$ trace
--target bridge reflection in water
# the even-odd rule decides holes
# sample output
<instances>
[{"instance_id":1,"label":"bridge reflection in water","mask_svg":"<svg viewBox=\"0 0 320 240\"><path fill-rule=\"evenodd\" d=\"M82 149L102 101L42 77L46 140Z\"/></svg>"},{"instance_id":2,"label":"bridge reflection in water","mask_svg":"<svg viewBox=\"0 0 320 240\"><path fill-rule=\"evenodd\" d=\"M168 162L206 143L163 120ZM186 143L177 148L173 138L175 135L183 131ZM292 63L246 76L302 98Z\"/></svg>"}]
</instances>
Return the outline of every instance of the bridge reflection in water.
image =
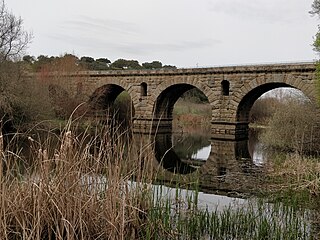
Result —
<instances>
[{"instance_id":1,"label":"bridge reflection in water","mask_svg":"<svg viewBox=\"0 0 320 240\"><path fill-rule=\"evenodd\" d=\"M264 160L264 154L261 150L261 144L257 139L257 132L251 130L249 140L235 141L229 141L212 139L207 135L203 135L195 134L191 135L167 134L159 134L152 136L155 156L158 165L166 171L165 177L168 182L172 180L173 175L179 174L188 175L189 179L195 177L199 177L200 181L200 188L204 191L208 192L217 190L230 191L254 191L257 183L263 175L263 168L262 164Z\"/></svg>"}]
</instances>

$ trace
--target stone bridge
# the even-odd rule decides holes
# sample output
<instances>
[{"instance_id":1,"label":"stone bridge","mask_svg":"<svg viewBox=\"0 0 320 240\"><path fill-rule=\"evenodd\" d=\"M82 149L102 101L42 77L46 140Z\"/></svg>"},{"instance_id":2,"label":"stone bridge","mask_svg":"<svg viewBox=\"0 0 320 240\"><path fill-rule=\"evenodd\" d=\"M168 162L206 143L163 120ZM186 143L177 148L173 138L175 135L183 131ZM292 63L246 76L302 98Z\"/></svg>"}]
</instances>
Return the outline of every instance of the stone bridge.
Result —
<instances>
[{"instance_id":1,"label":"stone bridge","mask_svg":"<svg viewBox=\"0 0 320 240\"><path fill-rule=\"evenodd\" d=\"M191 89L197 88L204 93L208 99L211 109L211 120L212 138L233 140L247 138L248 134L249 112L254 102L263 94L270 90L281 87L289 87L301 90L312 102L316 102L316 86L315 63L298 63L294 64L281 64L237 66L206 68L182 69L138 70L104 71L90 71L61 74L50 74L50 83L61 86L71 98L76 98L88 103L94 110L107 110L122 91L127 91L131 97L134 109L133 124L134 132L147 132L165 129L169 131L172 127L172 115L174 104L182 94Z\"/></svg>"}]
</instances>

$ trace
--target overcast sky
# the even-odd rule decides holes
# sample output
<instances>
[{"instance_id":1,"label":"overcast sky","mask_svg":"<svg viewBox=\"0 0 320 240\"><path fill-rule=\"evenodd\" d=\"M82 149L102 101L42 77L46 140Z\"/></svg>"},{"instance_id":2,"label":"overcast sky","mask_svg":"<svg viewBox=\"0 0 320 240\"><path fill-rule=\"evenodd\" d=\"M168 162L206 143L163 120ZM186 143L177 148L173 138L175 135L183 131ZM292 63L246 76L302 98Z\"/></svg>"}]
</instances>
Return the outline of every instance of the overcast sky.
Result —
<instances>
[{"instance_id":1,"label":"overcast sky","mask_svg":"<svg viewBox=\"0 0 320 240\"><path fill-rule=\"evenodd\" d=\"M116 0L13 0L5 0L7 8L17 15L23 17L25 29L33 32L34 38L28 50L29 55L61 55L65 53L72 53L78 56L90 56L96 58L105 57L113 61L119 58L132 59L142 62L158 60L165 64L175 65L179 67L195 67L260 63L310 61L318 58L312 49L312 42L320 20L315 17L311 17L309 13L313 0Z\"/></svg>"}]
</instances>

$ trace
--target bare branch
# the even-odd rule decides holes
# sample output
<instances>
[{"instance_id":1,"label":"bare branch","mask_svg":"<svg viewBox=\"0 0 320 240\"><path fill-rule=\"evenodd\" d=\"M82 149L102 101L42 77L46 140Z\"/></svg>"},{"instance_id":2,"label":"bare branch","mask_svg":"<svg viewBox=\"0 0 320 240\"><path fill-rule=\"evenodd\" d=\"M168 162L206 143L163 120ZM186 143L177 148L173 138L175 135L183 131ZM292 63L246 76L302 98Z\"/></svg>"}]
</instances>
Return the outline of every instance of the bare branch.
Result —
<instances>
[{"instance_id":1,"label":"bare branch","mask_svg":"<svg viewBox=\"0 0 320 240\"><path fill-rule=\"evenodd\" d=\"M23 20L19 17L15 16L7 10L5 5L4 0L0 1L0 61L13 59L19 57L24 51L26 49L32 38L32 34L28 32L23 29Z\"/></svg>"}]
</instances>

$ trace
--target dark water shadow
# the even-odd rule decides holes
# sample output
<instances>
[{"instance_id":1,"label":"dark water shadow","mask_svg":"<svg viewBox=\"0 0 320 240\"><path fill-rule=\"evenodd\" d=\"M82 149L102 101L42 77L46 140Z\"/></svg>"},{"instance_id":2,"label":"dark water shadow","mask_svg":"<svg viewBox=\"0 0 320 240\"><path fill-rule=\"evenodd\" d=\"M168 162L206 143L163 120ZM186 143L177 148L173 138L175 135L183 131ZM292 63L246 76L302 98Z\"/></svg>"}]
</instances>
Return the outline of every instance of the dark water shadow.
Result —
<instances>
[{"instance_id":1,"label":"dark water shadow","mask_svg":"<svg viewBox=\"0 0 320 240\"><path fill-rule=\"evenodd\" d=\"M155 156L159 164L167 171L176 174L186 174L197 173L200 179L200 186L204 191L208 190L239 191L251 191L257 187L257 183L263 176L263 163L264 159L259 159L259 161L254 161L253 157L257 155L261 158L261 152L257 153L257 151L262 151L258 136L259 132L252 132L249 140L235 141L230 141L211 139L207 136L198 137L195 133L187 138L183 136L168 134L157 134L154 138L154 150ZM207 152L206 159L191 159L202 149L206 149Z\"/></svg>"},{"instance_id":2,"label":"dark water shadow","mask_svg":"<svg viewBox=\"0 0 320 240\"><path fill-rule=\"evenodd\" d=\"M182 174L188 174L193 172L197 170L198 169L188 164L183 162L173 149L172 136L171 134L158 134L155 136L154 145L155 156L157 160L160 164L161 164L163 168L170 172Z\"/></svg>"}]
</instances>

